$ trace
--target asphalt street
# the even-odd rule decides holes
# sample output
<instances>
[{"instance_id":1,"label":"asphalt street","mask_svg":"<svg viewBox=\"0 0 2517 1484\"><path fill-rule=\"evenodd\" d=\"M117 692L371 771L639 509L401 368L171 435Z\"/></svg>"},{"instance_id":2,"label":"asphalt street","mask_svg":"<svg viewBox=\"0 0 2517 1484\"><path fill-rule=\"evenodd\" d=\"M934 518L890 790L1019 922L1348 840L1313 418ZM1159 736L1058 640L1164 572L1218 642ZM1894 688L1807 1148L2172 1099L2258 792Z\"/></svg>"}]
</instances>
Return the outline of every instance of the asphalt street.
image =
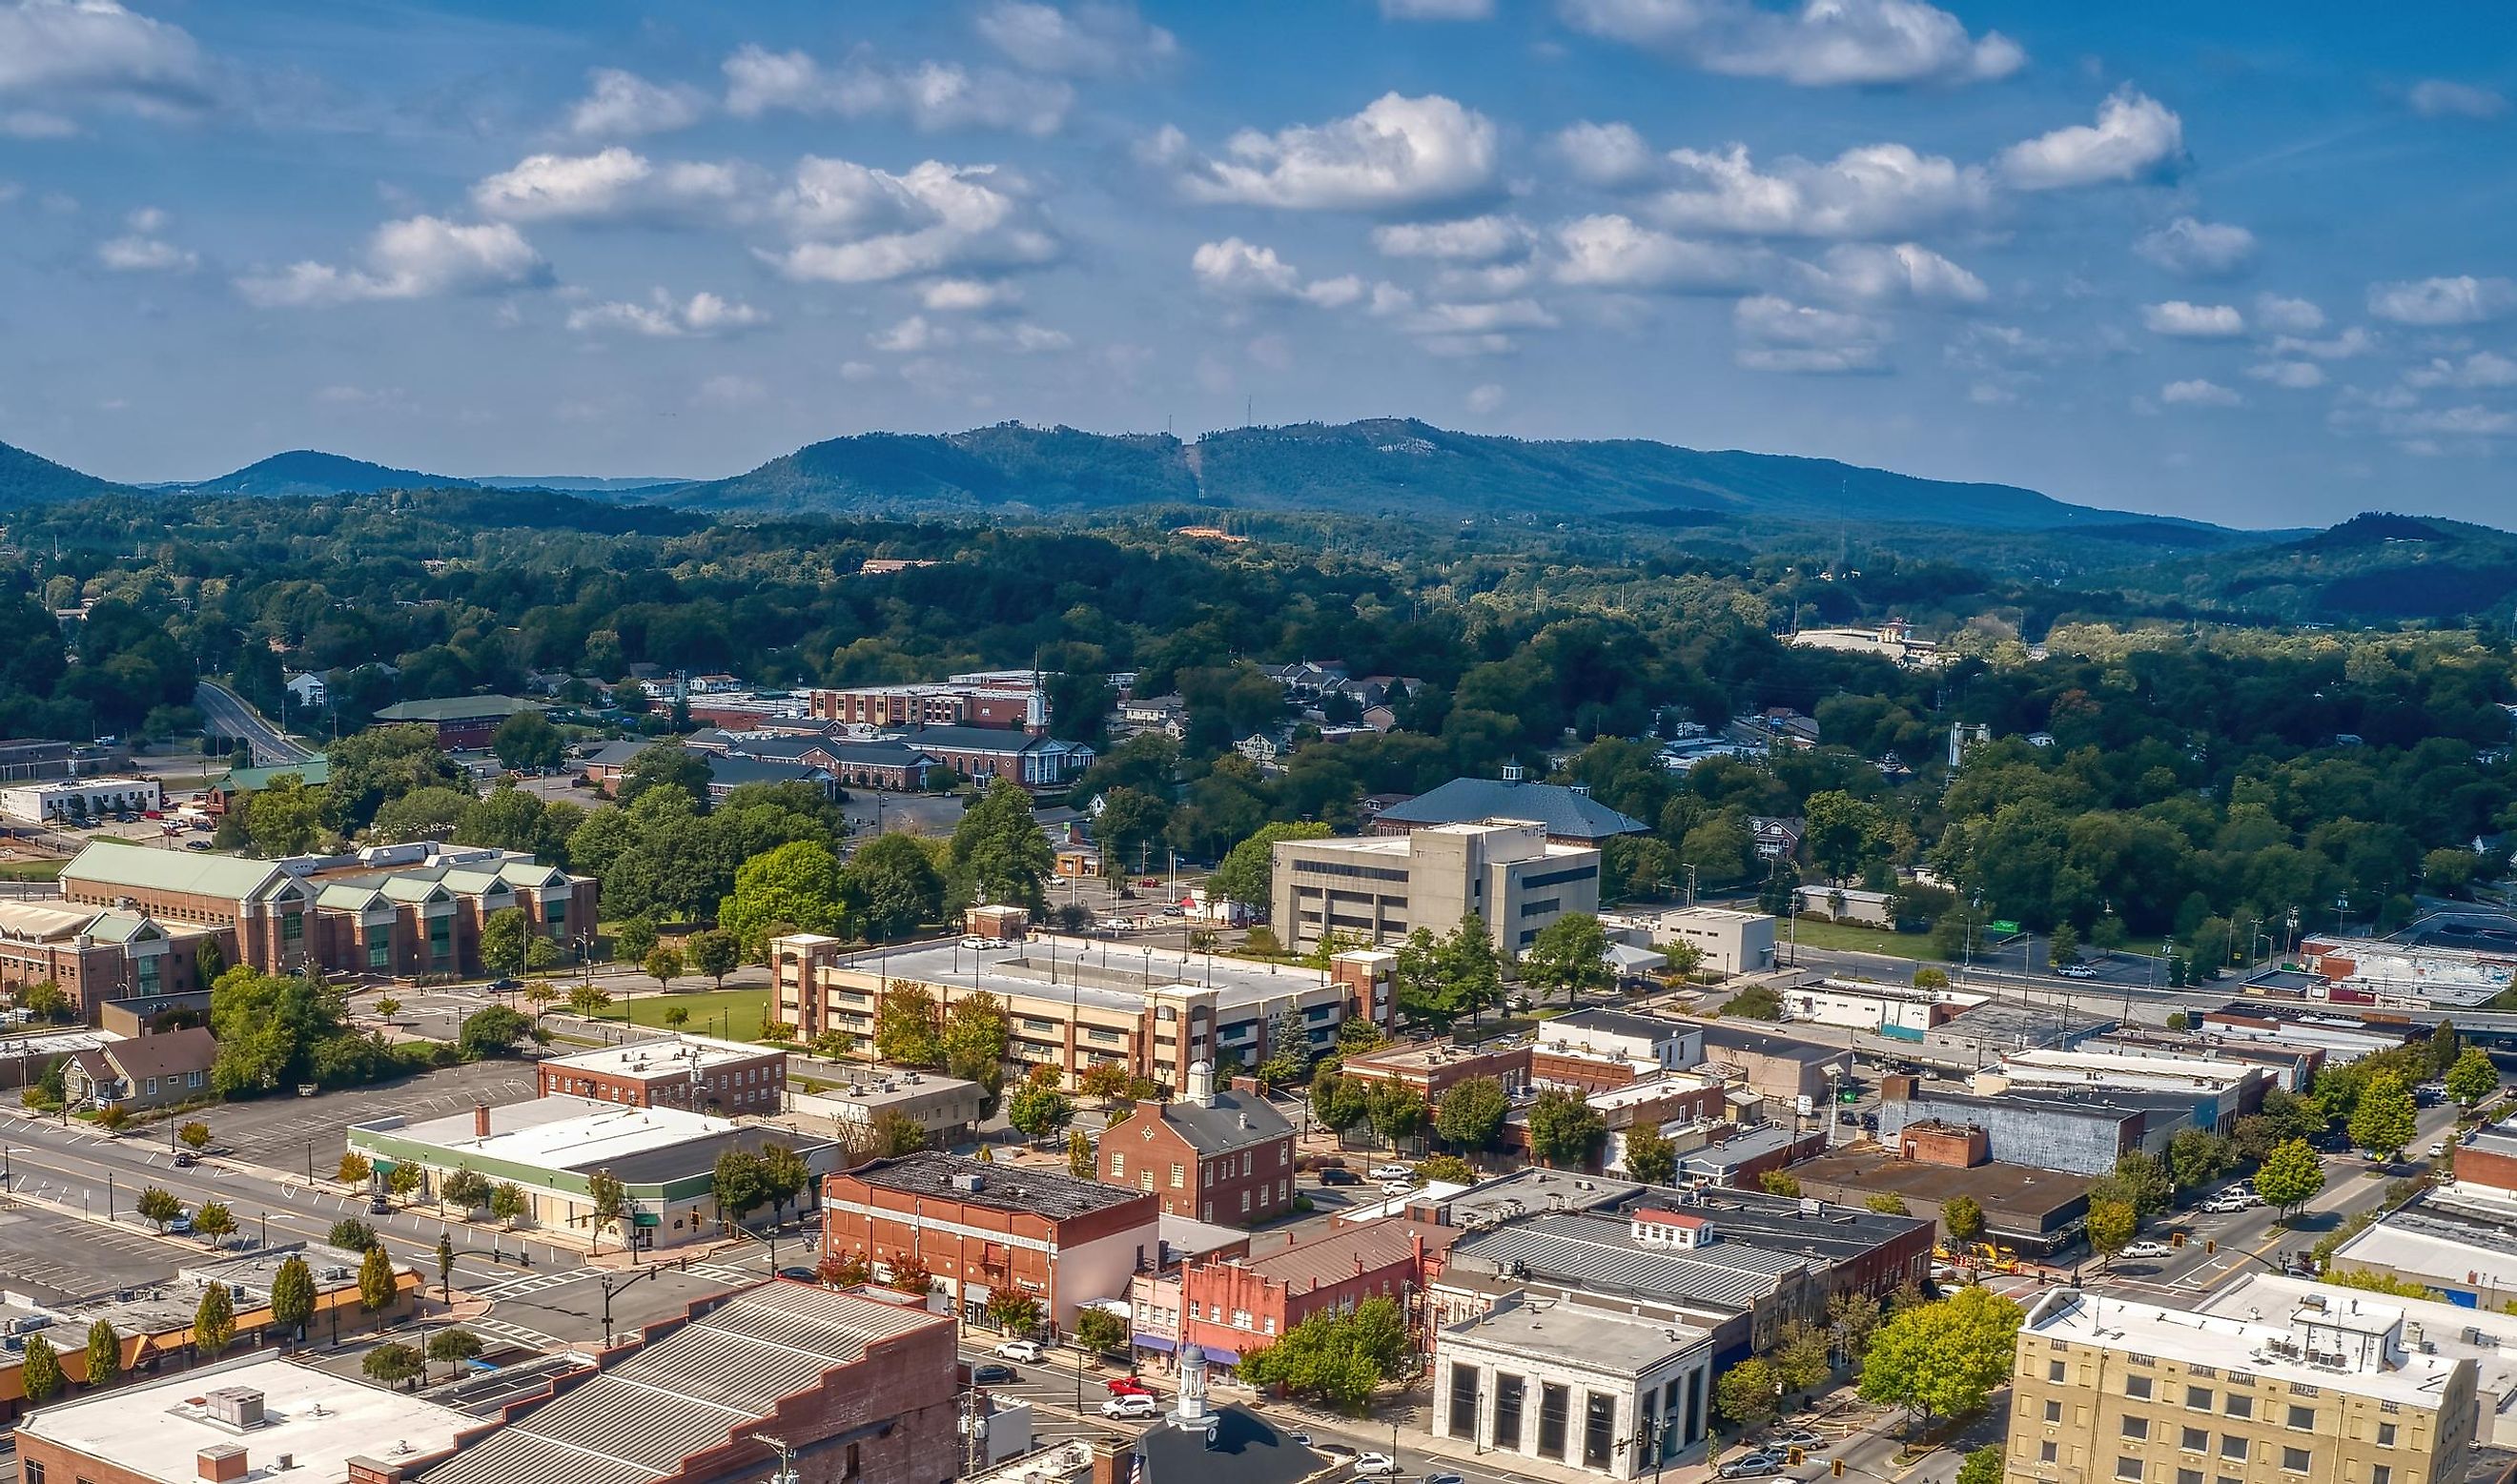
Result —
<instances>
[{"instance_id":1,"label":"asphalt street","mask_svg":"<svg viewBox=\"0 0 2517 1484\"><path fill-rule=\"evenodd\" d=\"M283 734L235 693L219 683L202 680L196 686L194 705L202 714L205 732L220 736L244 738L250 745L255 764L265 766L306 762L316 753Z\"/></svg>"}]
</instances>

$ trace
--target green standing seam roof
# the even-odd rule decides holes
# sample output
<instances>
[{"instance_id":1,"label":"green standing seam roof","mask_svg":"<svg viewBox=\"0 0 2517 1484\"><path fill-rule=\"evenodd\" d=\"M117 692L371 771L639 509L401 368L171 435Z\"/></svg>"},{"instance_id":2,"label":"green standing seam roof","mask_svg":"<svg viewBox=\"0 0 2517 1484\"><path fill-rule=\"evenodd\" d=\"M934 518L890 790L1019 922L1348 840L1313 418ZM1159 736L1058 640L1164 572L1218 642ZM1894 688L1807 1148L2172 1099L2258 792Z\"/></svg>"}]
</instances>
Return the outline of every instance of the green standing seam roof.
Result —
<instances>
[{"instance_id":1,"label":"green standing seam roof","mask_svg":"<svg viewBox=\"0 0 2517 1484\"><path fill-rule=\"evenodd\" d=\"M304 763L234 769L221 781L223 784L241 792L251 792L267 788L275 778L283 775L296 775L306 786L319 786L328 783L330 768L329 756L318 756Z\"/></svg>"},{"instance_id":2,"label":"green standing seam roof","mask_svg":"<svg viewBox=\"0 0 2517 1484\"><path fill-rule=\"evenodd\" d=\"M403 701L372 713L379 722L444 722L506 717L524 711L539 711L545 708L538 702L501 695L491 695Z\"/></svg>"},{"instance_id":3,"label":"green standing seam roof","mask_svg":"<svg viewBox=\"0 0 2517 1484\"><path fill-rule=\"evenodd\" d=\"M61 872L65 882L197 894L233 900L251 898L280 873L275 863L194 852L90 843Z\"/></svg>"}]
</instances>

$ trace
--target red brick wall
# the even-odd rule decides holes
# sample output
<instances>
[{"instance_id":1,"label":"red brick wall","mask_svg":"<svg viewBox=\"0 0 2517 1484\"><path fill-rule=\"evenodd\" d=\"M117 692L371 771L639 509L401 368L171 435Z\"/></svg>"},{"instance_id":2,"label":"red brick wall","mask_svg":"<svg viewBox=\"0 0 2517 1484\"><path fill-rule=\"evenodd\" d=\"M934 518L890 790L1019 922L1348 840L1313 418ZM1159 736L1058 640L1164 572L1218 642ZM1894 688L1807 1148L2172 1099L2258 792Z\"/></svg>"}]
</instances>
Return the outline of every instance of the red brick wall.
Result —
<instances>
[{"instance_id":1,"label":"red brick wall","mask_svg":"<svg viewBox=\"0 0 2517 1484\"><path fill-rule=\"evenodd\" d=\"M1532 1081L1578 1088L1588 1092L1607 1091L1628 1085L1638 1080L1636 1072L1627 1064L1606 1062L1596 1059L1568 1057L1551 1052L1543 1047L1533 1047L1528 1070Z\"/></svg>"},{"instance_id":2,"label":"red brick wall","mask_svg":"<svg viewBox=\"0 0 2517 1484\"><path fill-rule=\"evenodd\" d=\"M2486 1152L2470 1146L2460 1146L2453 1150L2453 1172L2458 1184L2469 1183L2503 1189L2517 1190L2517 1158Z\"/></svg>"},{"instance_id":3,"label":"red brick wall","mask_svg":"<svg viewBox=\"0 0 2517 1484\"><path fill-rule=\"evenodd\" d=\"M1053 1247L1076 1246L1133 1227L1153 1225L1158 1208L1152 1195L1060 1222L1026 1211L1010 1211L940 1198L908 1195L875 1187L843 1171L829 1177L824 1188L829 1201L858 1203L873 1208L873 1215L838 1209L826 1209L823 1251L831 1258L861 1252L885 1263L900 1255L917 1256L936 1276L995 1290L1009 1288L1040 1297L1048 1312L1057 1313L1053 1260L1045 1251L988 1239L997 1233L1046 1242ZM934 1223L950 1223L971 1229L969 1237Z\"/></svg>"},{"instance_id":4,"label":"red brick wall","mask_svg":"<svg viewBox=\"0 0 2517 1484\"><path fill-rule=\"evenodd\" d=\"M1981 1126L1908 1124L1899 1134L1899 1157L1918 1163L1959 1168L1970 1168L1988 1160L1988 1135Z\"/></svg>"}]
</instances>

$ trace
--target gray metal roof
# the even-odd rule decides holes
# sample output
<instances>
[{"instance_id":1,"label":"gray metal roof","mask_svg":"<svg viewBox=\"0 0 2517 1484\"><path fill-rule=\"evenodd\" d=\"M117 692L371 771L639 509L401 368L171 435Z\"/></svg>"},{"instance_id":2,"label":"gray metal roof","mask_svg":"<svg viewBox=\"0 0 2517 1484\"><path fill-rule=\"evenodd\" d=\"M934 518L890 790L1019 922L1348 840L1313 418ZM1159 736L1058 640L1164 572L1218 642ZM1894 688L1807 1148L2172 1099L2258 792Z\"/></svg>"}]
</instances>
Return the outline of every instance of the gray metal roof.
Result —
<instances>
[{"instance_id":1,"label":"gray metal roof","mask_svg":"<svg viewBox=\"0 0 2517 1484\"><path fill-rule=\"evenodd\" d=\"M1806 1269L1809 1260L1741 1244L1722 1243L1691 1251L1642 1248L1633 1242L1626 1222L1577 1214L1539 1216L1464 1240L1453 1249L1453 1261L1467 1256L1501 1270L1515 1264L1532 1276L1639 1296L1671 1296L1741 1311L1779 1291L1782 1277Z\"/></svg>"},{"instance_id":2,"label":"gray metal roof","mask_svg":"<svg viewBox=\"0 0 2517 1484\"><path fill-rule=\"evenodd\" d=\"M1161 1116L1201 1155L1225 1153L1282 1138L1292 1131L1292 1124L1263 1097L1217 1088L1214 1096L1215 1106L1210 1108L1189 1101L1176 1101L1164 1105Z\"/></svg>"},{"instance_id":3,"label":"gray metal roof","mask_svg":"<svg viewBox=\"0 0 2517 1484\"><path fill-rule=\"evenodd\" d=\"M1380 813L1379 820L1415 825L1458 824L1496 818L1530 820L1542 825L1550 836L1596 841L1622 834L1647 832L1651 826L1613 809L1569 786L1518 781L1459 778Z\"/></svg>"}]
</instances>

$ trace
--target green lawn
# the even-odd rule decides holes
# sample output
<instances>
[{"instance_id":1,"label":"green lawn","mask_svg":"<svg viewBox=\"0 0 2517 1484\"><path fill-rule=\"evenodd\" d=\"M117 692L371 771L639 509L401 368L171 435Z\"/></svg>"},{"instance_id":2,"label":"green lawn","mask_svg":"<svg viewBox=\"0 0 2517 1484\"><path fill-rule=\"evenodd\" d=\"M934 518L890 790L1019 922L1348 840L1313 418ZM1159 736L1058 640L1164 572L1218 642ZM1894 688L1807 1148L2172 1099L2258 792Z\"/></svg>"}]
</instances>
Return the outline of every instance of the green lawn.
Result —
<instances>
[{"instance_id":1,"label":"green lawn","mask_svg":"<svg viewBox=\"0 0 2517 1484\"><path fill-rule=\"evenodd\" d=\"M771 992L766 988L666 994L659 992L651 981L638 981L640 988L630 996L629 1017L635 1024L663 1028L665 1011L676 1007L687 1011L690 1019L680 1029L693 1034L708 1034L746 1041L759 1040ZM603 1013L603 1018L616 1019L622 1013L616 981L614 1004Z\"/></svg>"},{"instance_id":2,"label":"green lawn","mask_svg":"<svg viewBox=\"0 0 2517 1484\"><path fill-rule=\"evenodd\" d=\"M1931 960L1930 937L1920 934L1902 934L1874 927L1803 918L1796 923L1777 923L1776 941L1778 955L1787 952L1786 945L1795 939L1801 946L1837 951L1872 953L1908 959Z\"/></svg>"},{"instance_id":3,"label":"green lawn","mask_svg":"<svg viewBox=\"0 0 2517 1484\"><path fill-rule=\"evenodd\" d=\"M21 881L57 880L66 861L29 861L0 864L0 880Z\"/></svg>"}]
</instances>

